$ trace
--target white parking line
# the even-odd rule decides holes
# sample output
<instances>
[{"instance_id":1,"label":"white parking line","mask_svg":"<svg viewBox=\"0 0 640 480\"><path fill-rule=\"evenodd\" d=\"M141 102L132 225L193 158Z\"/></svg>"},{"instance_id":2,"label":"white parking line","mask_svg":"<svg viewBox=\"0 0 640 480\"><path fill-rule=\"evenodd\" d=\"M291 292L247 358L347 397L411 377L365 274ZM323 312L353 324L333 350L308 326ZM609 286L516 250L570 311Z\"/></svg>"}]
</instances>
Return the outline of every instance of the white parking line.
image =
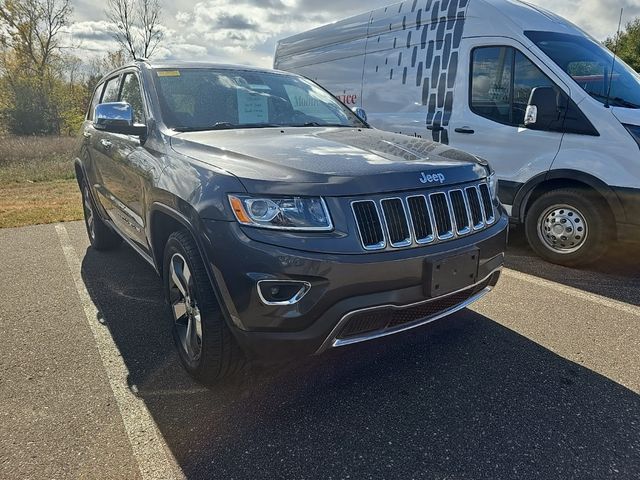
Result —
<instances>
[{"instance_id":1,"label":"white parking line","mask_svg":"<svg viewBox=\"0 0 640 480\"><path fill-rule=\"evenodd\" d=\"M94 338L113 393L116 400L133 453L143 479L171 479L184 478L173 456L160 435L156 424L143 401L131 392L127 385L128 370L107 327L98 322L98 311L87 290L81 276L81 262L71 242L66 227L58 223L55 227L67 263L74 281L79 298Z\"/></svg>"},{"instance_id":2,"label":"white parking line","mask_svg":"<svg viewBox=\"0 0 640 480\"><path fill-rule=\"evenodd\" d=\"M536 276L505 268L502 273L506 276L514 278L534 284L542 287L549 288L557 292L561 292L581 299L637 316L640 316L640 307L621 302L593 293L592 293L549 280L542 279Z\"/></svg>"}]
</instances>

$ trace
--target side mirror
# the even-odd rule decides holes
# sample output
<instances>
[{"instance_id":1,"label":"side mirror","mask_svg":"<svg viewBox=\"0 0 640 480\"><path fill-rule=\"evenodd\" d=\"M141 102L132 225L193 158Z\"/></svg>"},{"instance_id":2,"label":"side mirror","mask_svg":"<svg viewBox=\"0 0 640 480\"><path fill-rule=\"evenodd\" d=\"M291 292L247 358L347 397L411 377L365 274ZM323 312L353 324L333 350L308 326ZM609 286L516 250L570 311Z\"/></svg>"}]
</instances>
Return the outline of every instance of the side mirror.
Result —
<instances>
[{"instance_id":1,"label":"side mirror","mask_svg":"<svg viewBox=\"0 0 640 480\"><path fill-rule=\"evenodd\" d=\"M125 102L113 102L98 104L95 109L94 120L94 126L96 129L111 133L140 136L146 134L146 125L133 124L133 113L131 105Z\"/></svg>"},{"instance_id":2,"label":"side mirror","mask_svg":"<svg viewBox=\"0 0 640 480\"><path fill-rule=\"evenodd\" d=\"M552 87L544 86L546 87L536 87L532 89L528 102L524 118L524 124L527 128L541 130L554 130L561 118L561 108L562 94Z\"/></svg>"},{"instance_id":3,"label":"side mirror","mask_svg":"<svg viewBox=\"0 0 640 480\"><path fill-rule=\"evenodd\" d=\"M365 122L367 122L367 117L366 113L364 109L360 107L353 107L352 110L355 115L360 119Z\"/></svg>"}]
</instances>

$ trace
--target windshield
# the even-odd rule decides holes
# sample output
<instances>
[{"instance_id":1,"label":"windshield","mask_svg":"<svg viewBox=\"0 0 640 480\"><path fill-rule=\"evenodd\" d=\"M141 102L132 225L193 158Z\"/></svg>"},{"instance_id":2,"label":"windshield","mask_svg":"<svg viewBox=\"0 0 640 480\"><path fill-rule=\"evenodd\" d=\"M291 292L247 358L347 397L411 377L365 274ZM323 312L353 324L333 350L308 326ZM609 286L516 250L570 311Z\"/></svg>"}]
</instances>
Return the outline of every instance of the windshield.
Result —
<instances>
[{"instance_id":1,"label":"windshield","mask_svg":"<svg viewBox=\"0 0 640 480\"><path fill-rule=\"evenodd\" d=\"M528 31L524 34L561 68L585 91L600 102L605 103L609 91L609 105L631 108L640 108L640 76L621 60L617 58L612 72L613 53L588 37L548 32Z\"/></svg>"},{"instance_id":2,"label":"windshield","mask_svg":"<svg viewBox=\"0 0 640 480\"><path fill-rule=\"evenodd\" d=\"M165 124L178 131L191 131L242 128L330 126L343 127L362 127L366 126L358 117L329 93L303 77L267 72L205 68L185 68L181 69L156 69L154 75Z\"/></svg>"}]
</instances>

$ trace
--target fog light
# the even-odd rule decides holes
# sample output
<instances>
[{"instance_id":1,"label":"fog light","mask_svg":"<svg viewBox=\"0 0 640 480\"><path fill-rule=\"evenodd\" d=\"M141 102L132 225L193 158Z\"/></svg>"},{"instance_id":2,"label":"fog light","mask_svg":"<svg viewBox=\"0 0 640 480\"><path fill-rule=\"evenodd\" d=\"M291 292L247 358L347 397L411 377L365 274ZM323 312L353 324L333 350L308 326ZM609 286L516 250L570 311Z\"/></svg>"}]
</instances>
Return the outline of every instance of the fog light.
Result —
<instances>
[{"instance_id":1,"label":"fog light","mask_svg":"<svg viewBox=\"0 0 640 480\"><path fill-rule=\"evenodd\" d=\"M311 284L305 281L283 280L260 280L257 284L258 295L263 303L267 305L293 305L301 300L311 288Z\"/></svg>"}]
</instances>

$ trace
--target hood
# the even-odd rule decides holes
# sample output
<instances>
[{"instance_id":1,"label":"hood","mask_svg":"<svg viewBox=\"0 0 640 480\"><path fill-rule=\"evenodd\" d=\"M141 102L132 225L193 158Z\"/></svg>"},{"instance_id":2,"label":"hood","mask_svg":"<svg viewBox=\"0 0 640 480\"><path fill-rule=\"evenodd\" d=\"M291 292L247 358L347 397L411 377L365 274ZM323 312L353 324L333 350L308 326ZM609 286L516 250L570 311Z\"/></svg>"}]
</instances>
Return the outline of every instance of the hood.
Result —
<instances>
[{"instance_id":1,"label":"hood","mask_svg":"<svg viewBox=\"0 0 640 480\"><path fill-rule=\"evenodd\" d=\"M612 113L616 118L619 121L623 124L627 124L631 125L640 126L640 109L636 109L620 107L610 107Z\"/></svg>"},{"instance_id":2,"label":"hood","mask_svg":"<svg viewBox=\"0 0 640 480\"><path fill-rule=\"evenodd\" d=\"M316 128L273 128L228 130L182 133L171 136L171 146L176 152L224 170L237 177L249 193L271 194L324 195L334 196L366 194L428 188L434 186L455 184L484 178L487 173L486 161L441 144L417 138L370 129L344 128Z\"/></svg>"}]
</instances>

